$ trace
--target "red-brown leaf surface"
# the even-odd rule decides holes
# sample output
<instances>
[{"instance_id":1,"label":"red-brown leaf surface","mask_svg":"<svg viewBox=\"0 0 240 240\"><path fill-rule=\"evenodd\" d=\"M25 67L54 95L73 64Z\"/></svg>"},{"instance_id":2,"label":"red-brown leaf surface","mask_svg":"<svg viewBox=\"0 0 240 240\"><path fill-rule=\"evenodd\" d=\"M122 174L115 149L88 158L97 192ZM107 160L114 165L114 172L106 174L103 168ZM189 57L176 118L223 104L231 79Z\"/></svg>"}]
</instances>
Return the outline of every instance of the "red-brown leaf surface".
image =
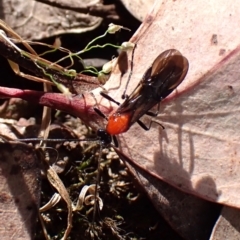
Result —
<instances>
[{"instance_id":1,"label":"red-brown leaf surface","mask_svg":"<svg viewBox=\"0 0 240 240\"><path fill-rule=\"evenodd\" d=\"M0 233L1 239L32 239L35 234L36 220L38 215L38 211L40 198L40 170L36 153L33 148L21 143L0 143L0 175L1 197L1 217L0 221L1 225ZM3 124L1 124L1 135L3 132Z\"/></svg>"}]
</instances>

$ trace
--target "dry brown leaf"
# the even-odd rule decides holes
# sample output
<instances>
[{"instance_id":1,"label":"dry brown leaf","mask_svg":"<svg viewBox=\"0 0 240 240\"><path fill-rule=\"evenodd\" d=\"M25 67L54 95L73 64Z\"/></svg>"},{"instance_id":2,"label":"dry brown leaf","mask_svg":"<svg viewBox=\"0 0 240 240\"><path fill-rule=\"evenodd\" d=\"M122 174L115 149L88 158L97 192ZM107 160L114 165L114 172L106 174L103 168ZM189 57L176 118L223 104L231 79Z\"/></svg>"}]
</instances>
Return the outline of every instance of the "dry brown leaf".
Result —
<instances>
[{"instance_id":1,"label":"dry brown leaf","mask_svg":"<svg viewBox=\"0 0 240 240\"><path fill-rule=\"evenodd\" d=\"M240 233L239 231L240 227L239 222L240 224L240 213L239 209L237 209L225 206L222 210L221 215L216 223L216 224L213 230L210 240L230 239L235 240L239 240L240 238Z\"/></svg>"},{"instance_id":2,"label":"dry brown leaf","mask_svg":"<svg viewBox=\"0 0 240 240\"><path fill-rule=\"evenodd\" d=\"M67 224L67 225L66 229L62 238L63 240L67 239L69 234L70 234L72 226L72 202L71 200L68 192L61 180L55 171L51 166L48 166L47 171L47 177L52 186L57 190L59 194L63 199L66 202L68 211Z\"/></svg>"},{"instance_id":3,"label":"dry brown leaf","mask_svg":"<svg viewBox=\"0 0 240 240\"><path fill-rule=\"evenodd\" d=\"M61 9L37 2L34 0L19 0L15 1L11 0L4 0L0 2L0 18L4 20L10 26L24 39L40 39L57 35L64 33L80 33L95 29L101 23L102 19L99 17L92 16L88 14L83 14L68 10ZM85 6L82 2L82 7L88 7L89 3L94 5L101 1L94 1L90 3L85 2Z\"/></svg>"},{"instance_id":4,"label":"dry brown leaf","mask_svg":"<svg viewBox=\"0 0 240 240\"><path fill-rule=\"evenodd\" d=\"M1 239L32 239L35 234L35 225L37 220L40 196L40 169L38 165L39 161L33 148L25 144L19 143L0 143L0 173L1 195L1 215L0 222L1 228L0 233Z\"/></svg>"},{"instance_id":5,"label":"dry brown leaf","mask_svg":"<svg viewBox=\"0 0 240 240\"><path fill-rule=\"evenodd\" d=\"M175 188L151 175L145 170L131 164L132 168L131 169L133 174L137 176L141 185L143 185L154 205L158 211L172 227L175 231L185 239L193 240L198 239L209 239L213 227L219 214L219 210L220 206L211 202L201 199L189 194L187 194ZM121 159L125 160L125 158L120 154Z\"/></svg>"},{"instance_id":6,"label":"dry brown leaf","mask_svg":"<svg viewBox=\"0 0 240 240\"><path fill-rule=\"evenodd\" d=\"M121 0L121 1L123 4L133 16L137 18L138 20L143 21L148 12L150 11L154 3L154 0L147 0L149 1L141 0Z\"/></svg>"}]
</instances>

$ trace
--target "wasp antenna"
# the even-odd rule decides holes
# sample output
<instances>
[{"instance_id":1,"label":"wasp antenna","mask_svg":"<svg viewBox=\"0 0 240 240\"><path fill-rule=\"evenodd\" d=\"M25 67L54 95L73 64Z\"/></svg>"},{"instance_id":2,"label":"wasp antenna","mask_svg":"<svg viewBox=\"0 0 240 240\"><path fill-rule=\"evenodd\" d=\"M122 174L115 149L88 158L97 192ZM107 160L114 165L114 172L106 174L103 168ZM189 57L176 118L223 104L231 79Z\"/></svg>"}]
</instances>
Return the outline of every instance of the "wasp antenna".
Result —
<instances>
[{"instance_id":1,"label":"wasp antenna","mask_svg":"<svg viewBox=\"0 0 240 240\"><path fill-rule=\"evenodd\" d=\"M116 148L118 148L119 144L118 143L117 137L114 135L113 136L113 141Z\"/></svg>"},{"instance_id":2,"label":"wasp antenna","mask_svg":"<svg viewBox=\"0 0 240 240\"><path fill-rule=\"evenodd\" d=\"M97 175L95 186L94 198L95 200L94 199L93 214L92 224L94 227L94 223L96 218L97 209L98 205L98 185L100 182L100 175L101 177L100 169L101 171L100 167L100 163L102 156L103 145L100 141L99 158L98 156L97 170L98 168Z\"/></svg>"},{"instance_id":3,"label":"wasp antenna","mask_svg":"<svg viewBox=\"0 0 240 240\"><path fill-rule=\"evenodd\" d=\"M62 138L56 139L50 139L34 138L25 138L23 139L17 139L14 141L25 142L65 142L69 141L68 142L72 141L79 142L91 142L98 141L98 138L92 139L80 139L76 138L70 139L60 139Z\"/></svg>"}]
</instances>

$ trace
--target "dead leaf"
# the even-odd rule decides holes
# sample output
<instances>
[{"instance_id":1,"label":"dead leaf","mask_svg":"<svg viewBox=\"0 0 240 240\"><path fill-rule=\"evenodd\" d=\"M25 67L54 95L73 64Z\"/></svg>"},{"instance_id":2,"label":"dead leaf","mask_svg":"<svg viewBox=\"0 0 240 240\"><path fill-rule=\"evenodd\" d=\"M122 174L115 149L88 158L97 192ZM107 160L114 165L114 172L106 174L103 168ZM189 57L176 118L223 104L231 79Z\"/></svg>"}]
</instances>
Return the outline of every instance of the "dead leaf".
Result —
<instances>
[{"instance_id":1,"label":"dead leaf","mask_svg":"<svg viewBox=\"0 0 240 240\"><path fill-rule=\"evenodd\" d=\"M147 1L141 0L121 0L121 1L123 4L133 16L137 18L138 20L143 21L148 12L150 11L154 3L154 0Z\"/></svg>"},{"instance_id":2,"label":"dead leaf","mask_svg":"<svg viewBox=\"0 0 240 240\"><path fill-rule=\"evenodd\" d=\"M0 18L7 22L18 34L25 39L40 39L49 37L57 35L64 33L80 33L92 30L96 28L102 22L102 18L89 15L89 14L78 13L74 11L66 10L40 3L34 0L27 0L23 1L19 0L15 1L9 0L4 0L0 4ZM80 5L87 8L89 5L86 1L84 6L84 4ZM94 5L100 1L89 3Z\"/></svg>"},{"instance_id":3,"label":"dead leaf","mask_svg":"<svg viewBox=\"0 0 240 240\"><path fill-rule=\"evenodd\" d=\"M232 239L239 240L240 238L239 226L240 218L239 220L240 213L239 209L237 209L225 206L222 210L221 214L213 230L210 240L227 239Z\"/></svg>"},{"instance_id":4,"label":"dead leaf","mask_svg":"<svg viewBox=\"0 0 240 240\"><path fill-rule=\"evenodd\" d=\"M47 170L46 168L47 173L47 177L52 186L57 190L59 194L63 199L66 202L68 211L67 224L67 225L66 229L62 238L63 240L67 239L67 238L71 231L72 227L72 202L71 200L68 192L61 180L55 171L51 166L48 166Z\"/></svg>"},{"instance_id":5,"label":"dead leaf","mask_svg":"<svg viewBox=\"0 0 240 240\"><path fill-rule=\"evenodd\" d=\"M37 218L40 198L40 169L38 165L39 160L33 148L25 144L11 142L13 143L0 143L0 173L1 195L1 217L0 221L1 227L0 235L2 239L32 239L35 234L35 226Z\"/></svg>"}]
</instances>

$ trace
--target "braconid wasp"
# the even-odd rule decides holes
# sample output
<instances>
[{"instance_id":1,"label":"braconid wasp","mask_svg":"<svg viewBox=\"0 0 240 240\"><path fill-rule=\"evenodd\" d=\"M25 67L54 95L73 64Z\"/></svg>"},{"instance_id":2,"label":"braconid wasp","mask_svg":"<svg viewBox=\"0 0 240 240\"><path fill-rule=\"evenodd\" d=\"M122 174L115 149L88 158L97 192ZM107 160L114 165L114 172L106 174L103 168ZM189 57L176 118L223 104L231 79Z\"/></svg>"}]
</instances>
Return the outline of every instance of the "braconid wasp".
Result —
<instances>
[{"instance_id":1,"label":"braconid wasp","mask_svg":"<svg viewBox=\"0 0 240 240\"><path fill-rule=\"evenodd\" d=\"M148 69L143 76L140 82L133 92L128 96L127 95L125 101L121 104L110 97L104 93L102 93L103 96L119 105L118 109L107 118L108 122L106 128L106 132L111 135L116 135L125 132L136 122L145 130L149 130L151 126L151 122L149 127L145 126L139 119L145 114L152 116L156 116L159 110L160 102L164 99L182 82L186 75L188 70L189 64L187 59L177 50L173 49L169 49L160 54L154 61L152 65ZM158 104L158 111L155 113L148 111L152 108ZM96 109L101 115L101 113Z\"/></svg>"}]
</instances>

